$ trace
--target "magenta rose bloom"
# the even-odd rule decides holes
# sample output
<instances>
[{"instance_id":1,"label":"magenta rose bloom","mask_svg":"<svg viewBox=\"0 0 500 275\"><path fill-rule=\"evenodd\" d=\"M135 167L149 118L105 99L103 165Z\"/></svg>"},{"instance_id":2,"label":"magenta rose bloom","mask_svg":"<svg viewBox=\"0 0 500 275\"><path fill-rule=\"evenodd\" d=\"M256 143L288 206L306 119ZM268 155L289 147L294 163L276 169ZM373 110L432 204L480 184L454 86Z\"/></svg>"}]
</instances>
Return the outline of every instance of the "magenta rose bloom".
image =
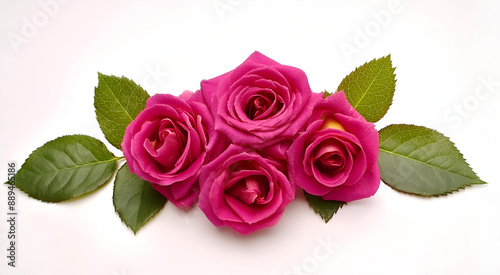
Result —
<instances>
[{"instance_id":1,"label":"magenta rose bloom","mask_svg":"<svg viewBox=\"0 0 500 275\"><path fill-rule=\"evenodd\" d=\"M295 190L286 177L275 165L275 161L263 157L249 149L236 145L230 145L220 156L203 167L200 177L201 192L198 205L212 223L217 226L226 225L241 234L249 234L257 230L275 225L281 217L285 207L293 200Z\"/></svg>"},{"instance_id":2,"label":"magenta rose bloom","mask_svg":"<svg viewBox=\"0 0 500 275\"><path fill-rule=\"evenodd\" d=\"M320 196L326 200L334 200L348 202L372 196L378 189L380 182L380 176L377 162L379 141L378 133L373 124L366 121L348 102L342 90L326 98L315 106L312 115L307 124L307 128L294 142L287 153L289 159L288 166L290 181L303 189L310 194Z\"/></svg>"},{"instance_id":3,"label":"magenta rose bloom","mask_svg":"<svg viewBox=\"0 0 500 275\"><path fill-rule=\"evenodd\" d=\"M186 100L190 99L192 93L188 92L179 97L166 94L156 94L148 99L145 107L127 127L122 144L123 152L131 172L152 183L152 186L166 197L179 208L191 206L198 196L199 192L198 176L207 154L208 136L204 122L210 122L210 117L205 118L200 115L196 114Z\"/></svg>"},{"instance_id":4,"label":"magenta rose bloom","mask_svg":"<svg viewBox=\"0 0 500 275\"><path fill-rule=\"evenodd\" d=\"M225 134L233 143L255 147L264 147L292 137L300 131L309 117L315 102L321 97L317 94L313 94L309 86L307 78L304 72L298 68L282 65L258 52L254 52L250 57L234 70L215 78L202 81L201 86L202 94L215 119L215 129Z\"/></svg>"}]
</instances>

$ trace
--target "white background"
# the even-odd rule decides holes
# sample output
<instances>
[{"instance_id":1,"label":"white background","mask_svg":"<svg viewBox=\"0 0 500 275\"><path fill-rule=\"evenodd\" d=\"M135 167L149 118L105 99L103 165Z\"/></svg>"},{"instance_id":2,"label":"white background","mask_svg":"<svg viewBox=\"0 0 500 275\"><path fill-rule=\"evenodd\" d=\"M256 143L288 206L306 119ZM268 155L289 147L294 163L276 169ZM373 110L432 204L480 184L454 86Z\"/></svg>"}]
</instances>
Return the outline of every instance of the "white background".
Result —
<instances>
[{"instance_id":1,"label":"white background","mask_svg":"<svg viewBox=\"0 0 500 275\"><path fill-rule=\"evenodd\" d=\"M214 227L197 207L186 213L169 204L136 235L121 222L112 205L112 183L85 197L58 204L43 203L17 192L17 268L7 267L7 188L0 188L0 274L295 274L380 274L500 274L500 197L498 136L500 132L500 50L500 1L408 1L392 4L388 1L262 1L236 0L204 1L68 1L64 4L48 0L32 1L1 1L0 6L0 46L1 178L7 179L7 162L16 161L19 167L33 150L56 137L69 134L87 134L104 140L95 119L93 96L98 72L131 78L150 92L178 94L185 90L198 90L201 79L209 79L233 69L257 50L283 64L295 66L304 70L314 91L335 90L344 76L366 61L390 54L397 73L396 93L390 111L376 126L379 130L390 123L409 123L428 126L451 137L473 168L488 185L472 187L442 198L419 198L396 192L382 183L375 197L347 204L327 225L309 208L304 198L299 197L289 205L278 225L245 237L231 231ZM120 152L105 143L116 155Z\"/></svg>"}]
</instances>

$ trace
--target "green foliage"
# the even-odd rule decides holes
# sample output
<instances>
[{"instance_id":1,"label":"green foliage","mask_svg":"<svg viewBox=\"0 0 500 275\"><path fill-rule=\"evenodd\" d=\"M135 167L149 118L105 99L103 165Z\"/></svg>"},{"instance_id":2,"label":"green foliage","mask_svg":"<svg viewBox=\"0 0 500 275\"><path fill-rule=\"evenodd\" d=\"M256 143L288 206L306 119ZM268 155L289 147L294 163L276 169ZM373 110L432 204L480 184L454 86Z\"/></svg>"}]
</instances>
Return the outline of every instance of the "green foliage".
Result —
<instances>
[{"instance_id":1,"label":"green foliage","mask_svg":"<svg viewBox=\"0 0 500 275\"><path fill-rule=\"evenodd\" d=\"M98 76L99 81L98 85L95 89L94 105L96 113L96 117L103 132L107 140L116 148L121 149L121 143L125 133L125 129L144 107L149 96L146 91L132 81L124 77L109 76L99 73Z\"/></svg>"},{"instance_id":2,"label":"green foliage","mask_svg":"<svg viewBox=\"0 0 500 275\"><path fill-rule=\"evenodd\" d=\"M111 153L102 142L90 136L78 135L72 135L70 136L64 136L48 142L41 147L35 150L24 163L16 175L16 186L30 196L36 199L47 202L57 202L62 201L85 194L93 190L106 183L113 174L116 168L118 158Z\"/></svg>"},{"instance_id":3,"label":"green foliage","mask_svg":"<svg viewBox=\"0 0 500 275\"><path fill-rule=\"evenodd\" d=\"M343 90L349 103L369 122L375 122L380 120L387 112L391 104L395 89L395 85L396 81L394 72L395 68L392 67L392 63L389 54L388 56L370 61L357 68L343 79L336 91Z\"/></svg>"},{"instance_id":4,"label":"green foliage","mask_svg":"<svg viewBox=\"0 0 500 275\"><path fill-rule=\"evenodd\" d=\"M153 188L149 182L142 179L130 172L128 165L124 164L118 171L115 181L113 195L113 202L116 211L124 223L132 229L134 234L147 222L163 208L167 200L164 196Z\"/></svg>"},{"instance_id":5,"label":"green foliage","mask_svg":"<svg viewBox=\"0 0 500 275\"><path fill-rule=\"evenodd\" d=\"M337 213L337 211L341 208L346 204L345 202L329 200L325 200L318 196L311 195L304 191L304 194L309 204L313 209L316 213L318 213L325 222L326 223L331 219L333 215Z\"/></svg>"},{"instance_id":6,"label":"green foliage","mask_svg":"<svg viewBox=\"0 0 500 275\"><path fill-rule=\"evenodd\" d=\"M473 184L485 184L471 169L459 151L449 139L437 131L420 126L400 124L398 125L390 125L379 131L380 143L379 165L382 180L394 189L404 192L424 196L435 196L444 195Z\"/></svg>"}]
</instances>

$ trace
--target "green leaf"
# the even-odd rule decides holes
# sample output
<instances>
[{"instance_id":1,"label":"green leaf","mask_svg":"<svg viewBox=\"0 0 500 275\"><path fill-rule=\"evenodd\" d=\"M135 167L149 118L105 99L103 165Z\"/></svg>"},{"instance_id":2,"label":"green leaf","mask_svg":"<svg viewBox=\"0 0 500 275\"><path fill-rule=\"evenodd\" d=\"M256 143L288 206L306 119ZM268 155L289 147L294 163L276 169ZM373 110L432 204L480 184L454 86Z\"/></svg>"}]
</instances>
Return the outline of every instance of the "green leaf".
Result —
<instances>
[{"instance_id":1,"label":"green leaf","mask_svg":"<svg viewBox=\"0 0 500 275\"><path fill-rule=\"evenodd\" d=\"M346 204L345 202L329 200L325 200L318 196L315 196L308 193L304 191L304 194L311 208L312 207L313 208L315 212L319 214L325 222L326 223L330 220L335 213Z\"/></svg>"},{"instance_id":2,"label":"green leaf","mask_svg":"<svg viewBox=\"0 0 500 275\"><path fill-rule=\"evenodd\" d=\"M132 81L124 77L109 76L98 73L99 84L95 89L94 105L98 122L107 140L116 148L121 149L121 143L125 133L125 129L144 107L149 96L146 91Z\"/></svg>"},{"instance_id":3,"label":"green leaf","mask_svg":"<svg viewBox=\"0 0 500 275\"><path fill-rule=\"evenodd\" d=\"M57 202L80 196L89 192L99 187L107 182L116 170L118 157L115 157L106 147L102 142L92 137L83 135L72 135L70 136L64 136L48 142L41 147L35 150L24 163L16 175L16 186L30 196L36 199L47 202Z\"/></svg>"},{"instance_id":4,"label":"green leaf","mask_svg":"<svg viewBox=\"0 0 500 275\"><path fill-rule=\"evenodd\" d=\"M375 59L357 68L343 79L336 91L343 90L349 103L369 122L375 122L380 120L387 112L392 102L395 89L395 85L396 81L394 72L395 68L392 67L392 63L389 55L379 59Z\"/></svg>"},{"instance_id":5,"label":"green leaf","mask_svg":"<svg viewBox=\"0 0 500 275\"><path fill-rule=\"evenodd\" d=\"M437 131L421 126L400 124L387 126L379 131L380 141L379 152L379 166L382 180L394 189L404 192L424 196L435 196L444 195L473 184L484 184L469 166L459 151L449 139Z\"/></svg>"},{"instance_id":6,"label":"green leaf","mask_svg":"<svg viewBox=\"0 0 500 275\"><path fill-rule=\"evenodd\" d=\"M148 221L162 209L167 200L163 195L154 189L151 185L151 183L140 178L136 175L130 172L128 165L124 164L118 171L115 181L113 195L113 202L116 211L119 215L123 222L133 230L134 234Z\"/></svg>"}]
</instances>

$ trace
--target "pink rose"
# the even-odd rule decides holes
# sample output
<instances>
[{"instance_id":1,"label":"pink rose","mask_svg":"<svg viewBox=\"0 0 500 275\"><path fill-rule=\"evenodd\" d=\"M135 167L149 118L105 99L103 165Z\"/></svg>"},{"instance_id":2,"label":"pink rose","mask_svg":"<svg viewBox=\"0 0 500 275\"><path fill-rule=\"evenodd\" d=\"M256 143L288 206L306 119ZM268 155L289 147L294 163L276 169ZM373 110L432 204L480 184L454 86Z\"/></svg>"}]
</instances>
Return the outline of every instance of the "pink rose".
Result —
<instances>
[{"instance_id":1,"label":"pink rose","mask_svg":"<svg viewBox=\"0 0 500 275\"><path fill-rule=\"evenodd\" d=\"M307 78L304 72L298 68L282 65L258 52L254 52L250 57L234 70L215 78L202 81L201 86L202 94L215 119L215 129L223 133L234 143L256 147L264 147L292 137L299 132L310 115L314 103L321 97L317 94L313 94L309 86Z\"/></svg>"},{"instance_id":2,"label":"pink rose","mask_svg":"<svg viewBox=\"0 0 500 275\"><path fill-rule=\"evenodd\" d=\"M192 97L192 92L186 92L179 97L166 94L157 94L149 98L145 108L127 127L122 144L123 152L131 172L150 182L155 189L160 192L179 208L191 206L199 194L198 176L207 154L208 136L205 123L210 123L210 116L197 115L186 101ZM195 104L194 108L200 110L201 106Z\"/></svg>"},{"instance_id":3,"label":"pink rose","mask_svg":"<svg viewBox=\"0 0 500 275\"><path fill-rule=\"evenodd\" d=\"M366 121L348 102L342 90L326 98L315 106L312 115L307 124L307 129L294 142L287 153L289 159L288 166L290 182L299 186L312 195L320 196L326 200L334 200L348 202L372 196L377 191L380 181L380 176L377 162L379 141L378 133L373 124Z\"/></svg>"},{"instance_id":4,"label":"pink rose","mask_svg":"<svg viewBox=\"0 0 500 275\"><path fill-rule=\"evenodd\" d=\"M257 230L275 225L281 217L286 205L293 200L295 190L282 172L276 168L274 160L266 159L249 149L236 145L230 145L220 156L203 167L200 177L201 192L198 205L212 223L217 226L226 225L241 234L249 234Z\"/></svg>"}]
</instances>

